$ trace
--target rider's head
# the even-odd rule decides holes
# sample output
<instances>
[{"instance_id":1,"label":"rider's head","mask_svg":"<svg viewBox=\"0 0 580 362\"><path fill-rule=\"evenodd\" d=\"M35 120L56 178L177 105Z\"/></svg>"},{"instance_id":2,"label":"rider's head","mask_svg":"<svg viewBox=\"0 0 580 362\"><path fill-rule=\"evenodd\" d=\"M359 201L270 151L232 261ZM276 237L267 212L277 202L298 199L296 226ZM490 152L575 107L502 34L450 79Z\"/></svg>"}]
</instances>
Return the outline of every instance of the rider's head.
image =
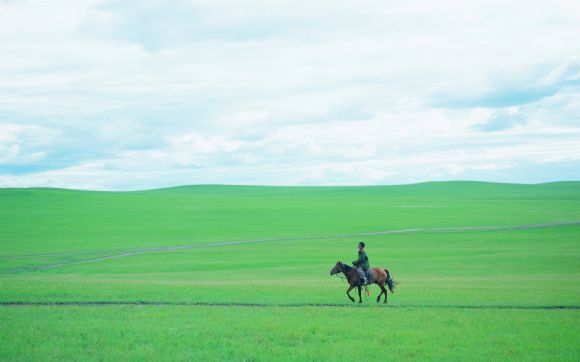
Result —
<instances>
[{"instance_id":1,"label":"rider's head","mask_svg":"<svg viewBox=\"0 0 580 362\"><path fill-rule=\"evenodd\" d=\"M361 241L360 243L359 241L358 248L358 249L362 251L362 249L363 251L365 247L365 243Z\"/></svg>"}]
</instances>

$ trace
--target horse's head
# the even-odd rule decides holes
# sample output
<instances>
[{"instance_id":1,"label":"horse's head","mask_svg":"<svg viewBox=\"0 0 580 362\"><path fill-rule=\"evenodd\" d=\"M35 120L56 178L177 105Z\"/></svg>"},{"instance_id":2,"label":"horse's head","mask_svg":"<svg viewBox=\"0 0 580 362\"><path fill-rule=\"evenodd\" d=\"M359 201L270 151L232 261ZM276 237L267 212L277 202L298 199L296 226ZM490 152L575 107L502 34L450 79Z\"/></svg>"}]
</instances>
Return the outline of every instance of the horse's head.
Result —
<instances>
[{"instance_id":1,"label":"horse's head","mask_svg":"<svg viewBox=\"0 0 580 362\"><path fill-rule=\"evenodd\" d=\"M343 263L339 261L338 261L335 266L331 269L330 274L331 275L337 274L343 272Z\"/></svg>"}]
</instances>

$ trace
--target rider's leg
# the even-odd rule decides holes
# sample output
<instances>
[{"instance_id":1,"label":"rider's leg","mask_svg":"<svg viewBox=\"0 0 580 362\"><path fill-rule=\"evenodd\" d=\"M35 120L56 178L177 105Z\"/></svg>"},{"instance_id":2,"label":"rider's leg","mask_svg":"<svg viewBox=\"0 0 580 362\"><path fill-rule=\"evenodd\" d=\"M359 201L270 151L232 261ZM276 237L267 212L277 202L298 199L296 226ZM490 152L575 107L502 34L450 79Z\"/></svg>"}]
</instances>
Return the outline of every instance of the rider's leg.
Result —
<instances>
[{"instance_id":1,"label":"rider's leg","mask_svg":"<svg viewBox=\"0 0 580 362\"><path fill-rule=\"evenodd\" d=\"M366 284L366 278L364 272L362 268L357 268L358 275L360 279L362 282L362 284Z\"/></svg>"}]
</instances>

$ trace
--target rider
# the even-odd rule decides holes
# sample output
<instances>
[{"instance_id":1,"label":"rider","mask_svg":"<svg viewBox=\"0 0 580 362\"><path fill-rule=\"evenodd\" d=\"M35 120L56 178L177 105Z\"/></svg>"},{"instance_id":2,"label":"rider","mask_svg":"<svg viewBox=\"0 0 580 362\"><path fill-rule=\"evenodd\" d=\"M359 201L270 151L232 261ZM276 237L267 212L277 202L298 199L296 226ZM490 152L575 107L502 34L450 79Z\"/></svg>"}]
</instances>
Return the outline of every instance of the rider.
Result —
<instances>
[{"instance_id":1,"label":"rider","mask_svg":"<svg viewBox=\"0 0 580 362\"><path fill-rule=\"evenodd\" d=\"M366 276L365 275L365 271L369 269L369 261L366 252L364 251L365 245L365 243L361 241L358 245L358 259L355 261L353 261L353 265L357 267L357 271L359 276L359 280L363 281L362 285L367 284Z\"/></svg>"}]
</instances>

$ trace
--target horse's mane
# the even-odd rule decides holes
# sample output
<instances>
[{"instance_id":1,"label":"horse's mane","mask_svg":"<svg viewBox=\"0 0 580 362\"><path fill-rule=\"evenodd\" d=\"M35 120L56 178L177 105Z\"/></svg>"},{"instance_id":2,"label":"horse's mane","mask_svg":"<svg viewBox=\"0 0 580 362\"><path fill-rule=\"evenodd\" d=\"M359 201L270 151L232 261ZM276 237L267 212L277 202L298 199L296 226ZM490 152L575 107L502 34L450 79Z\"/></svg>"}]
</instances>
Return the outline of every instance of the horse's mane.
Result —
<instances>
[{"instance_id":1,"label":"horse's mane","mask_svg":"<svg viewBox=\"0 0 580 362\"><path fill-rule=\"evenodd\" d=\"M348 265L343 263L342 266L343 264L343 268L346 269L344 270L348 272L349 271L353 268L349 266Z\"/></svg>"}]
</instances>

